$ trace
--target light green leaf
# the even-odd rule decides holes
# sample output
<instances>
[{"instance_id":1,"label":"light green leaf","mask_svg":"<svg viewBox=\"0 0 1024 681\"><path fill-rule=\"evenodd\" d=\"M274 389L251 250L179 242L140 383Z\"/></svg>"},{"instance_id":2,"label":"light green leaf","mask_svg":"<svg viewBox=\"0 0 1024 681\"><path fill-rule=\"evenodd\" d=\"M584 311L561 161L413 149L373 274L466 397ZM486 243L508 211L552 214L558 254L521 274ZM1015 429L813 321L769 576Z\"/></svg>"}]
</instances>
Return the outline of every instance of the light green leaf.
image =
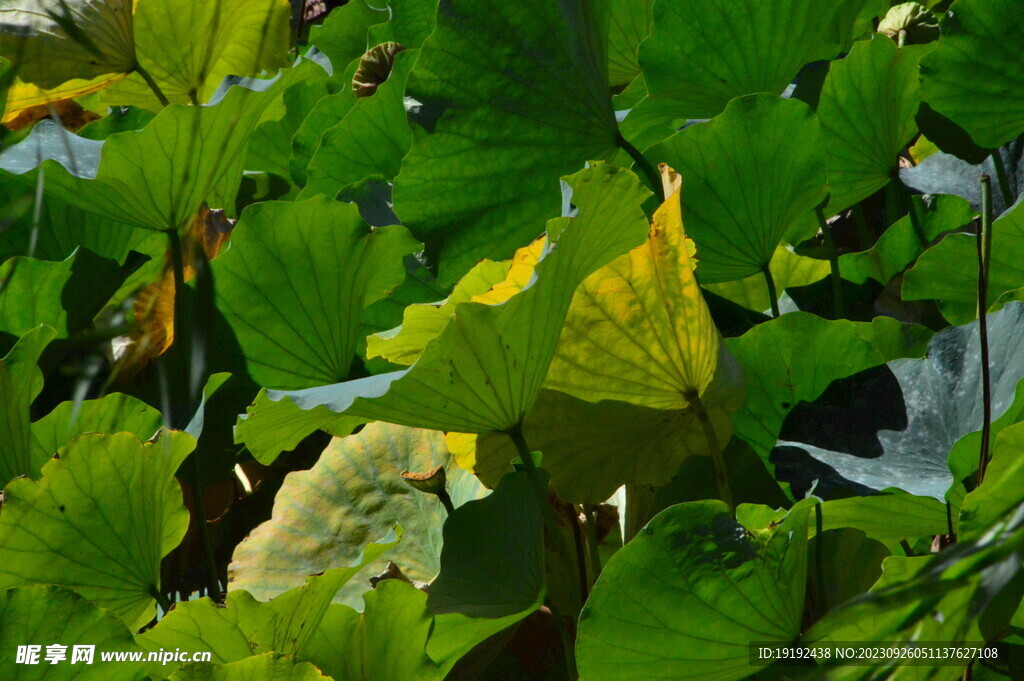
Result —
<instances>
[{"instance_id":1,"label":"light green leaf","mask_svg":"<svg viewBox=\"0 0 1024 681\"><path fill-rule=\"evenodd\" d=\"M329 677L325 676L312 664L272 652L224 665L214 665L210 663L196 663L184 666L171 676L172 681L330 681Z\"/></svg>"},{"instance_id":2,"label":"light green leaf","mask_svg":"<svg viewBox=\"0 0 1024 681\"><path fill-rule=\"evenodd\" d=\"M978 269L977 236L966 234L949 234L942 241L923 253L916 263L906 274L903 281L902 295L905 300L935 299L939 302L943 314L952 324L963 324L977 318L977 285ZM992 223L992 245L986 305L990 311L1004 293L1024 286L1024 204L1019 204Z\"/></svg>"},{"instance_id":3,"label":"light green leaf","mask_svg":"<svg viewBox=\"0 0 1024 681\"><path fill-rule=\"evenodd\" d=\"M825 159L821 144L818 123L810 109L799 100L784 100L771 95L753 95L733 100L722 114L711 121L687 128L650 150L653 160L666 163L682 175L683 220L688 234L696 242L699 261L696 274L701 282L712 283L741 279L760 272L770 262L782 238L793 225L813 217L813 210L826 198Z\"/></svg>"},{"instance_id":4,"label":"light green leaf","mask_svg":"<svg viewBox=\"0 0 1024 681\"><path fill-rule=\"evenodd\" d=\"M576 0L558 5L542 0L526 0L512 4L495 0L454 0L439 8L436 30L425 40L406 88L417 130L394 186L395 211L412 233L439 252L439 280L449 286L483 257L506 258L536 233L536 224L557 214L560 200L550 189L557 178L595 159L611 160L615 155L617 130L609 94L603 30L606 7Z\"/></svg>"},{"instance_id":5,"label":"light green leaf","mask_svg":"<svg viewBox=\"0 0 1024 681\"><path fill-rule=\"evenodd\" d=\"M433 618L426 608L427 594L402 581L389 579L379 583L375 589L364 594L365 610L361 613L347 606L332 605L302 655L335 679L350 681L440 681L445 675L426 654L427 639L433 624Z\"/></svg>"},{"instance_id":6,"label":"light green leaf","mask_svg":"<svg viewBox=\"0 0 1024 681\"><path fill-rule=\"evenodd\" d=\"M830 269L828 261L805 257L798 255L785 245L779 245L771 259L769 266L779 296L788 288L806 286L819 281L829 275ZM749 309L761 312L767 311L772 307L765 279L761 272L737 281L704 284L702 288ZM848 278L846 269L841 269L843 277Z\"/></svg>"},{"instance_id":7,"label":"light green leaf","mask_svg":"<svg viewBox=\"0 0 1024 681\"><path fill-rule=\"evenodd\" d=\"M382 573L388 560L394 562L409 579L428 583L439 573L442 542L441 529L447 514L437 497L414 490L402 478L403 471L424 472L442 465L447 473L449 495L456 506L483 495L485 490L473 476L454 465L441 433L372 422L357 435L334 439L311 470L289 474L275 497L273 518L262 524L236 547L229 571L232 589L245 589L263 601L302 584L306 577L335 565L348 564L359 555L365 542L385 536L397 524L404 529L403 541L384 554L370 570ZM334 602L357 606L366 583L352 583L334 595Z\"/></svg>"},{"instance_id":8,"label":"light green leaf","mask_svg":"<svg viewBox=\"0 0 1024 681\"><path fill-rule=\"evenodd\" d=\"M34 457L42 462L48 459L64 445L83 433L103 433L112 434L122 432L132 433L142 442L152 437L163 423L162 413L136 398L122 393L114 393L99 399L85 400L78 404L72 401L63 402L47 415L31 425Z\"/></svg>"},{"instance_id":9,"label":"light green leaf","mask_svg":"<svg viewBox=\"0 0 1024 681\"><path fill-rule=\"evenodd\" d=\"M727 340L728 347L743 367L748 378L746 403L736 415L733 423L736 435L748 442L757 453L765 458L774 446L784 418L800 401L814 401L834 380L849 376L897 357L921 357L931 332L922 327L900 323L891 318L880 317L869 323L850 322L845 320L829 321L807 313L794 312L760 325L738 338Z\"/></svg>"},{"instance_id":10,"label":"light green leaf","mask_svg":"<svg viewBox=\"0 0 1024 681\"><path fill-rule=\"evenodd\" d=\"M0 659L0 675L7 681L142 681L146 676L143 663L129 660L112 663L101 663L101 655L105 652L132 652L138 649L125 625L112 614L102 610L72 591L52 586L30 586L0 592L0 648L6 652ZM22 645L40 645L38 662L34 664L17 663L15 652ZM47 645L65 645L65 659L53 666L46 659ZM74 657L76 647L94 647L88 663Z\"/></svg>"},{"instance_id":11,"label":"light green leaf","mask_svg":"<svg viewBox=\"0 0 1024 681\"><path fill-rule=\"evenodd\" d=\"M654 4L653 0L611 0L610 4L608 38L608 74L609 85L613 88L625 86L635 79L640 73L640 65L638 59L638 46L650 34L653 24Z\"/></svg>"},{"instance_id":12,"label":"light green leaf","mask_svg":"<svg viewBox=\"0 0 1024 681\"><path fill-rule=\"evenodd\" d=\"M492 287L505 279L513 261L495 262L486 259L478 264L458 282L448 299L435 303L409 304L403 311L402 326L367 337L367 357L380 356L395 364L411 365L420 357L428 342L441 333L459 304L470 301L473 297L485 294Z\"/></svg>"},{"instance_id":13,"label":"light green leaf","mask_svg":"<svg viewBox=\"0 0 1024 681\"><path fill-rule=\"evenodd\" d=\"M833 57L838 50L840 37L836 29L836 13L843 0L812 3L805 0L778 0L771 2L756 0L685 0L678 2L655 4L653 30L640 47L639 60L647 85L648 97L627 117L623 132L641 149L669 136L685 120L711 118L721 113L730 100L743 95L766 92L780 95L807 62Z\"/></svg>"},{"instance_id":14,"label":"light green leaf","mask_svg":"<svg viewBox=\"0 0 1024 681\"><path fill-rule=\"evenodd\" d=\"M40 481L18 478L6 486L3 512L0 516L0 589L38 583L70 587L99 606L113 610L132 630L141 627L155 615L153 593L160 590L160 559L179 543L187 528L188 518L174 474L196 442L190 435L171 431L152 444L143 444L130 432L113 435L84 435L71 443L43 467Z\"/></svg>"},{"instance_id":15,"label":"light green leaf","mask_svg":"<svg viewBox=\"0 0 1024 681\"><path fill-rule=\"evenodd\" d=\"M290 45L290 8L287 0L223 0L213 3L202 0L147 0L138 3L134 18L134 35L138 62L151 76L171 104L187 104L193 101L208 103L226 76L252 77L285 66ZM103 92L104 100L111 104L130 104L155 110L161 105L142 77L136 73Z\"/></svg>"},{"instance_id":16,"label":"light green leaf","mask_svg":"<svg viewBox=\"0 0 1024 681\"><path fill-rule=\"evenodd\" d=\"M286 72L273 81L260 81L230 88L217 103L202 107L172 106L159 113L143 130L114 133L101 143L69 134L53 125L37 125L26 140L0 152L0 169L19 176L41 167L45 174L45 190L70 204L113 220L156 231L183 227L215 192L223 193L227 184L237 189L247 137L274 96L273 88L286 86L292 72ZM34 174L25 180L35 184Z\"/></svg>"},{"instance_id":17,"label":"light green leaf","mask_svg":"<svg viewBox=\"0 0 1024 681\"><path fill-rule=\"evenodd\" d=\"M345 186L371 176L381 176L390 181L397 174L412 141L412 133L407 122L403 96L407 76L416 58L416 51L407 50L398 54L389 77L372 96L359 98L343 120L324 132L319 145L307 168L307 183L299 198L324 194L332 198Z\"/></svg>"},{"instance_id":18,"label":"light green leaf","mask_svg":"<svg viewBox=\"0 0 1024 681\"><path fill-rule=\"evenodd\" d=\"M581 615L576 650L581 676L591 681L663 678L737 681L750 675L748 644L753 641L793 642L800 633L805 584L808 503L793 509L775 528L747 530L733 519L726 506L717 500L679 504L660 513L630 542L608 561Z\"/></svg>"},{"instance_id":19,"label":"light green leaf","mask_svg":"<svg viewBox=\"0 0 1024 681\"><path fill-rule=\"evenodd\" d=\"M349 62L363 54L368 49L367 38L367 31L369 27L380 22L387 22L390 13L387 7L375 7L365 0L355 0L333 10L323 22L310 28L308 42L328 56L335 71L340 72Z\"/></svg>"},{"instance_id":20,"label":"light green leaf","mask_svg":"<svg viewBox=\"0 0 1024 681\"><path fill-rule=\"evenodd\" d=\"M1020 454L1024 449L1024 424L1017 424L1001 431L995 439L991 453L992 458L987 467L982 484L966 496L961 507L958 532L967 540L977 539L989 527L1022 502L1021 481L1024 477L1024 458Z\"/></svg>"},{"instance_id":21,"label":"light green leaf","mask_svg":"<svg viewBox=\"0 0 1024 681\"><path fill-rule=\"evenodd\" d=\"M0 363L0 484L6 486L9 481L21 475L36 476L48 456L33 449L32 436L30 428L30 406L43 387L44 381L36 361L56 333L48 327L39 327L26 333Z\"/></svg>"},{"instance_id":22,"label":"light green leaf","mask_svg":"<svg viewBox=\"0 0 1024 681\"><path fill-rule=\"evenodd\" d=\"M576 287L587 275L637 244L646 232L646 221L639 206L647 194L630 171L601 164L568 178L578 216L549 221L546 252L536 269L537 278L530 286L502 304L462 303L440 336L431 341L416 364L409 369L335 385L292 392L267 392L271 399L289 398L304 410L323 405L336 412L418 427L481 433L507 431L519 424L535 403L553 355L561 327Z\"/></svg>"},{"instance_id":23,"label":"light green leaf","mask_svg":"<svg viewBox=\"0 0 1024 681\"><path fill-rule=\"evenodd\" d=\"M976 216L968 203L959 197L950 195L926 196L911 197L918 227L910 215L905 216L888 228L871 248L865 251L840 255L840 268L843 278L858 283L864 283L869 277L885 285L926 251L921 239L928 244L945 233L958 230L967 225Z\"/></svg>"},{"instance_id":24,"label":"light green leaf","mask_svg":"<svg viewBox=\"0 0 1024 681\"><path fill-rule=\"evenodd\" d=\"M372 228L360 219L357 207L320 197L301 202L266 202L247 207L233 233L230 249L213 263L218 309L222 312L244 355L249 375L260 385L290 390L345 380L362 341L361 322L364 308L401 283L405 272L401 257L420 248L403 227Z\"/></svg>"},{"instance_id":25,"label":"light green leaf","mask_svg":"<svg viewBox=\"0 0 1024 681\"><path fill-rule=\"evenodd\" d=\"M265 390L261 389L253 403L247 409L245 414L239 415L234 432L234 439L237 444L244 444L256 460L265 465L272 463L281 452L294 450L304 438L318 430L323 430L336 437L344 437L369 419L338 414L323 406L308 410L302 410L289 400L272 401L267 396Z\"/></svg>"},{"instance_id":26,"label":"light green leaf","mask_svg":"<svg viewBox=\"0 0 1024 681\"><path fill-rule=\"evenodd\" d=\"M867 537L881 542L892 548L904 539L949 534L949 523L945 504L931 497L921 497L895 491L887 494L829 500L822 504L823 530L852 528L863 531Z\"/></svg>"},{"instance_id":27,"label":"light green leaf","mask_svg":"<svg viewBox=\"0 0 1024 681\"><path fill-rule=\"evenodd\" d=\"M1014 0L960 0L940 21L941 37L934 52L921 63L922 98L933 108L951 119L969 133L974 142L984 148L997 148L1024 132L1024 66L1015 47L1024 39L1024 6Z\"/></svg>"},{"instance_id":28,"label":"light green leaf","mask_svg":"<svg viewBox=\"0 0 1024 681\"><path fill-rule=\"evenodd\" d=\"M77 0L73 2L57 0L8 0L0 10L0 55L18 65L17 75L22 80L45 89L55 88L72 79L90 80L105 75L112 81L133 70L136 56L132 22L133 3L129 0Z\"/></svg>"},{"instance_id":29,"label":"light green leaf","mask_svg":"<svg viewBox=\"0 0 1024 681\"><path fill-rule=\"evenodd\" d=\"M823 87L817 109L822 131L821 143L827 151L829 194L828 212L833 215L871 195L889 182L898 166L898 154L912 139L917 132L915 118L920 102L918 83L918 63L933 46L916 45L899 48L888 38L877 37L872 40L856 42L849 56L832 63Z\"/></svg>"}]
</instances>

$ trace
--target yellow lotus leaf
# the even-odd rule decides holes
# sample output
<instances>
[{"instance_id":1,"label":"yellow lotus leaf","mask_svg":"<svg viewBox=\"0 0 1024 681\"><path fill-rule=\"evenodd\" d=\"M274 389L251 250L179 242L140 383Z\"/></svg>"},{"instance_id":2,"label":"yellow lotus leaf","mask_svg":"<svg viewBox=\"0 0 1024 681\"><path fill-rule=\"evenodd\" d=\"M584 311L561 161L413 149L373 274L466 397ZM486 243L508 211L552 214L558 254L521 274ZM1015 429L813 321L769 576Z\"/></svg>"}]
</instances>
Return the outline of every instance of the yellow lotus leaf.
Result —
<instances>
[{"instance_id":1,"label":"yellow lotus leaf","mask_svg":"<svg viewBox=\"0 0 1024 681\"><path fill-rule=\"evenodd\" d=\"M545 386L591 402L613 400L662 409L682 409L688 407L693 396L702 395L713 380L718 362L720 338L694 275L695 249L693 242L685 236L678 189L655 212L646 242L590 275L576 291ZM677 189L679 179L672 174L665 178L668 189Z\"/></svg>"}]
</instances>

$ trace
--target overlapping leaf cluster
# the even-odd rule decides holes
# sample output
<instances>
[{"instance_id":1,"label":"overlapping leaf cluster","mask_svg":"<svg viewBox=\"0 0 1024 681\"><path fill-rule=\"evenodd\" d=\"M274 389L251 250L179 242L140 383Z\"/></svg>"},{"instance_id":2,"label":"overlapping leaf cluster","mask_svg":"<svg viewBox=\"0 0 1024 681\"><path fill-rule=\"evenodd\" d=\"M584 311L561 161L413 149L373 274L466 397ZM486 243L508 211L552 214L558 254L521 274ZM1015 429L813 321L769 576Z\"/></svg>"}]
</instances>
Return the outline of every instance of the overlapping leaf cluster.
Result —
<instances>
[{"instance_id":1,"label":"overlapping leaf cluster","mask_svg":"<svg viewBox=\"0 0 1024 681\"><path fill-rule=\"evenodd\" d=\"M1018 205L1024 159L1024 0L749 0L440 0L352 0L312 27L284 0L11 0L0 7L0 503L0 679L251 680L512 679L962 678L966 664L752 667L749 645L951 641L997 646L999 659L973 663L975 679L1024 675L1024 214ZM210 662L27 666L12 651L21 644L92 644L101 652L209 651Z\"/></svg>"}]
</instances>

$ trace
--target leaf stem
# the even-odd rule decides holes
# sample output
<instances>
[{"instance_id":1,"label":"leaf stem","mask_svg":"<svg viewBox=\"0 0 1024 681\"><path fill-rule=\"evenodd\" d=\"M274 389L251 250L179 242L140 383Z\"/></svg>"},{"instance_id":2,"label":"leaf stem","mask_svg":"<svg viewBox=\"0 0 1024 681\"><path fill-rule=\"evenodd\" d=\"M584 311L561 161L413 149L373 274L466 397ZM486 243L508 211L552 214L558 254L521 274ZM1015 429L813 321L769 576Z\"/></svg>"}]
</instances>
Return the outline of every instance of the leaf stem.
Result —
<instances>
[{"instance_id":1,"label":"leaf stem","mask_svg":"<svg viewBox=\"0 0 1024 681\"><path fill-rule=\"evenodd\" d=\"M521 423L506 432L512 440L526 473L537 504L548 533L559 545L560 553L567 559L573 555L559 527L549 500L547 491L540 479L536 465L532 457L532 450L528 445L522 432ZM561 635L570 679L575 681L578 677L574 655L573 644L561 615L557 611L550 600L548 605ZM580 575L580 579L585 581L585 575Z\"/></svg>"},{"instance_id":2,"label":"leaf stem","mask_svg":"<svg viewBox=\"0 0 1024 681\"><path fill-rule=\"evenodd\" d=\"M134 65L133 70L141 76L163 107L169 106L169 101L158 84L149 72L136 61Z\"/></svg>"},{"instance_id":3,"label":"leaf stem","mask_svg":"<svg viewBox=\"0 0 1024 681\"><path fill-rule=\"evenodd\" d=\"M1007 173L1004 162L998 149L991 154L991 156L1004 203L1004 210L1008 209L1014 202L1014 196Z\"/></svg>"},{"instance_id":4,"label":"leaf stem","mask_svg":"<svg viewBox=\"0 0 1024 681\"><path fill-rule=\"evenodd\" d=\"M583 507L587 518L587 540L592 573L595 582L601 571L601 563L598 545L597 521L598 517L598 506L591 504L588 504Z\"/></svg>"},{"instance_id":5,"label":"leaf stem","mask_svg":"<svg viewBox=\"0 0 1024 681\"><path fill-rule=\"evenodd\" d=\"M860 250L865 250L871 247L874 242L874 237L868 226L864 211L863 202L850 209L856 225L859 242Z\"/></svg>"},{"instance_id":6,"label":"leaf stem","mask_svg":"<svg viewBox=\"0 0 1024 681\"><path fill-rule=\"evenodd\" d=\"M989 458L991 427L991 385L987 322L987 296L991 249L992 197L991 178L986 175L981 175L980 180L982 199L981 227L977 237L978 261L978 278L977 307L981 355L983 413L982 436L980 451L978 475L978 486L983 481Z\"/></svg>"},{"instance_id":7,"label":"leaf stem","mask_svg":"<svg viewBox=\"0 0 1024 681\"><path fill-rule=\"evenodd\" d=\"M221 592L214 554L212 538L209 531L203 498L199 462L197 456L194 452L190 457L189 475L192 492L196 524L203 544L204 562L208 595L213 601L220 602ZM186 343L184 329L185 314L184 287L184 262L180 235L175 227L165 231L168 238L174 284L174 315L172 329L172 341L177 347L180 354L188 353L190 343Z\"/></svg>"},{"instance_id":8,"label":"leaf stem","mask_svg":"<svg viewBox=\"0 0 1024 681\"><path fill-rule=\"evenodd\" d=\"M828 255L830 266L830 277L832 285L834 305L834 319L842 319L845 315L838 252L830 229L828 225L822 207L817 207L816 212Z\"/></svg>"},{"instance_id":9,"label":"leaf stem","mask_svg":"<svg viewBox=\"0 0 1024 681\"><path fill-rule=\"evenodd\" d=\"M703 430L707 443L710 448L717 493L720 499L726 503L731 510L735 508L730 486L728 480L727 472L720 442L709 415L706 406L694 390L687 393L685 397L694 410Z\"/></svg>"},{"instance_id":10,"label":"leaf stem","mask_svg":"<svg viewBox=\"0 0 1024 681\"><path fill-rule=\"evenodd\" d=\"M889 183L886 187L884 199L885 217L885 222L884 231L890 228L899 218L899 205L900 201L899 194L899 188L897 187L898 175L894 172ZM926 243L922 241L921 245L923 249L926 245ZM917 239L921 240L921 235L919 234Z\"/></svg>"},{"instance_id":11,"label":"leaf stem","mask_svg":"<svg viewBox=\"0 0 1024 681\"><path fill-rule=\"evenodd\" d=\"M824 550L823 545L823 520L822 505L820 501L815 507L816 538L815 547L815 578L817 583L818 601L818 618L822 617L826 614L828 609L826 596L823 563Z\"/></svg>"},{"instance_id":12,"label":"leaf stem","mask_svg":"<svg viewBox=\"0 0 1024 681\"><path fill-rule=\"evenodd\" d=\"M620 134L618 134L616 141L617 146L626 151L633 160L637 166L644 174L658 198L660 203L664 202L666 198L664 192L660 175L640 151Z\"/></svg>"},{"instance_id":13,"label":"leaf stem","mask_svg":"<svg viewBox=\"0 0 1024 681\"><path fill-rule=\"evenodd\" d=\"M165 616L171 608L171 604L167 596L160 591L158 587L152 586L149 591L150 595L154 598L159 606L163 611Z\"/></svg>"},{"instance_id":14,"label":"leaf stem","mask_svg":"<svg viewBox=\"0 0 1024 681\"><path fill-rule=\"evenodd\" d=\"M781 315L778 302L778 297L775 282L768 263L761 267L766 283L773 318L777 318Z\"/></svg>"}]
</instances>

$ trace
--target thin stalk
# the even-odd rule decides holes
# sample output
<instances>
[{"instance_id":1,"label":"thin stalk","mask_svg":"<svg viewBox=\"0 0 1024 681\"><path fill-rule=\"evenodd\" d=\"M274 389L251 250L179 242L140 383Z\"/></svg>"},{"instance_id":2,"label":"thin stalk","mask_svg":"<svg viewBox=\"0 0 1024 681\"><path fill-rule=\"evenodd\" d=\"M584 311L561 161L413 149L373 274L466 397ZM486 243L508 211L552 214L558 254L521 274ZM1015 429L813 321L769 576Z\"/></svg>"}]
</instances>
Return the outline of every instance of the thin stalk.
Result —
<instances>
[{"instance_id":1,"label":"thin stalk","mask_svg":"<svg viewBox=\"0 0 1024 681\"><path fill-rule=\"evenodd\" d=\"M589 584L587 566L586 568L587 559L585 541L579 522L578 512L575 505L570 505L568 509L575 548L577 567L578 572L580 576L579 582L580 604L581 609L586 602L589 595Z\"/></svg>"},{"instance_id":2,"label":"thin stalk","mask_svg":"<svg viewBox=\"0 0 1024 681\"><path fill-rule=\"evenodd\" d=\"M900 539L900 545L903 549L907 557L912 557L915 555L912 548L909 544L906 539Z\"/></svg>"},{"instance_id":3,"label":"thin stalk","mask_svg":"<svg viewBox=\"0 0 1024 681\"><path fill-rule=\"evenodd\" d=\"M997 149L991 155L997 178L1004 203L1004 210L1009 208L1014 202L1014 197L1012 189L1010 185L1006 169L1003 161L1001 155Z\"/></svg>"},{"instance_id":4,"label":"thin stalk","mask_svg":"<svg viewBox=\"0 0 1024 681\"><path fill-rule=\"evenodd\" d=\"M665 197L660 174L656 170L640 151L620 134L619 134L616 141L617 145L628 153L633 160L646 177L652 188L658 197L661 204L665 201Z\"/></svg>"},{"instance_id":5,"label":"thin stalk","mask_svg":"<svg viewBox=\"0 0 1024 681\"><path fill-rule=\"evenodd\" d=\"M863 204L859 204L851 209L857 230L858 238L860 245L860 250L866 250L874 243L874 237L868 226L864 212Z\"/></svg>"},{"instance_id":6,"label":"thin stalk","mask_svg":"<svg viewBox=\"0 0 1024 681\"><path fill-rule=\"evenodd\" d=\"M978 486L983 482L989 458L991 422L991 386L989 352L986 314L987 310L987 296L991 248L992 199L991 180L988 175L982 175L980 179L982 198L981 228L977 237L978 259L978 285L977 304L981 353L983 412L982 438L979 457Z\"/></svg>"},{"instance_id":7,"label":"thin stalk","mask_svg":"<svg viewBox=\"0 0 1024 681\"><path fill-rule=\"evenodd\" d=\"M761 268L766 282L771 309L773 318L777 318L781 315L778 303L778 297L774 280L770 270L769 264L766 264Z\"/></svg>"},{"instance_id":8,"label":"thin stalk","mask_svg":"<svg viewBox=\"0 0 1024 681\"><path fill-rule=\"evenodd\" d=\"M726 503L733 510L735 506L728 480L726 468L721 445L712 423L706 407L698 395L694 392L690 392L685 397L693 408L702 427L708 445L710 449L717 492L720 499Z\"/></svg>"},{"instance_id":9,"label":"thin stalk","mask_svg":"<svg viewBox=\"0 0 1024 681\"><path fill-rule=\"evenodd\" d=\"M198 459L193 455L190 470L190 481L197 524L204 550L204 563L208 596L218 603L221 598L221 591L217 572L212 539L209 530L202 493L202 484ZM168 237L174 283L174 302L173 341L180 348L185 347L184 324L185 316L184 283L184 262L180 237L176 228L171 228L165 232Z\"/></svg>"},{"instance_id":10,"label":"thin stalk","mask_svg":"<svg viewBox=\"0 0 1024 681\"><path fill-rule=\"evenodd\" d=\"M451 498L446 490L440 490L436 495L446 510L447 515L452 515L456 511Z\"/></svg>"},{"instance_id":11,"label":"thin stalk","mask_svg":"<svg viewBox=\"0 0 1024 681\"><path fill-rule=\"evenodd\" d=\"M838 253L834 240L821 207L819 207L816 212L828 254L830 266L830 278L832 286L834 303L834 319L840 319L844 317L844 305Z\"/></svg>"},{"instance_id":12,"label":"thin stalk","mask_svg":"<svg viewBox=\"0 0 1024 681\"><path fill-rule=\"evenodd\" d=\"M165 107L169 105L169 101L158 84L148 71L137 62L136 61L133 70L141 76L161 104L161 105Z\"/></svg>"},{"instance_id":13,"label":"thin stalk","mask_svg":"<svg viewBox=\"0 0 1024 681\"><path fill-rule=\"evenodd\" d=\"M922 227L918 213L911 197L904 187L900 187L899 192L904 200L904 205L911 222L911 224L922 251L927 249L929 240ZM897 181L893 180L894 184Z\"/></svg>"},{"instance_id":14,"label":"thin stalk","mask_svg":"<svg viewBox=\"0 0 1024 681\"><path fill-rule=\"evenodd\" d=\"M559 545L562 555L568 557L572 554L560 530L553 510L548 500L547 490L540 480L537 468L532 457L532 451L523 436L521 426L518 425L507 433L514 444L528 478L532 491L548 532ZM574 655L573 644L562 617L549 601L549 607L561 635L570 680L575 681L578 677ZM586 580L585 575L580 575L581 582Z\"/></svg>"},{"instance_id":15,"label":"thin stalk","mask_svg":"<svg viewBox=\"0 0 1024 681\"><path fill-rule=\"evenodd\" d=\"M587 518L587 540L592 574L595 582L601 571L601 563L598 545L597 524L598 510L596 505L589 504L584 506L584 510Z\"/></svg>"},{"instance_id":16,"label":"thin stalk","mask_svg":"<svg viewBox=\"0 0 1024 681\"><path fill-rule=\"evenodd\" d=\"M823 565L824 554L823 543L823 518L821 504L820 501L815 507L816 538L815 547L815 568L816 590L818 594L818 613L819 617L823 616L827 611L827 600L825 590L825 583Z\"/></svg>"},{"instance_id":17,"label":"thin stalk","mask_svg":"<svg viewBox=\"0 0 1024 681\"><path fill-rule=\"evenodd\" d=\"M896 185L898 180L895 175L886 187L884 202L886 224L884 229L887 229L897 222L899 218L899 189ZM925 247L924 242L921 247Z\"/></svg>"},{"instance_id":18,"label":"thin stalk","mask_svg":"<svg viewBox=\"0 0 1024 681\"><path fill-rule=\"evenodd\" d=\"M157 603L163 611L165 615L168 613L171 608L170 600L156 587L150 587L150 594L157 602Z\"/></svg>"}]
</instances>

